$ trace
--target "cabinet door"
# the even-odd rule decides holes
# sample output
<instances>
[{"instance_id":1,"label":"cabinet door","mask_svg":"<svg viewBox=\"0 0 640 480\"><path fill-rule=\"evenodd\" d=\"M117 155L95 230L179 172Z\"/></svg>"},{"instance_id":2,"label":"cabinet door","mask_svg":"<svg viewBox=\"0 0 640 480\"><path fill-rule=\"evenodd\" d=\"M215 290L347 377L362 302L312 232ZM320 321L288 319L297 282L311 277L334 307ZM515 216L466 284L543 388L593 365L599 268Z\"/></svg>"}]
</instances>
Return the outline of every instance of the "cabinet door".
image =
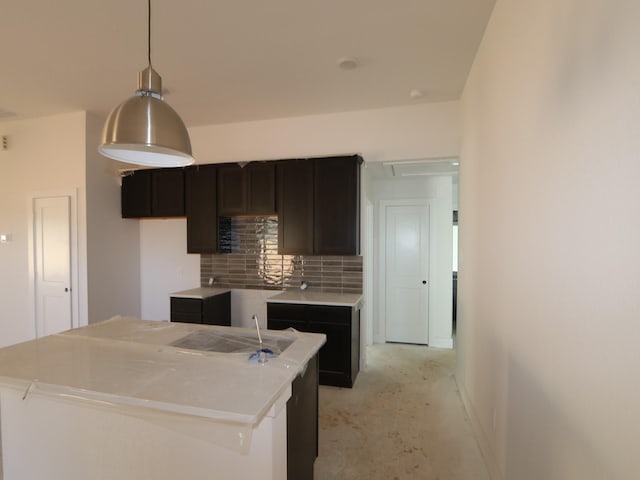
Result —
<instances>
[{"instance_id":1,"label":"cabinet door","mask_svg":"<svg viewBox=\"0 0 640 480\"><path fill-rule=\"evenodd\" d=\"M217 249L217 217L216 204L217 200L216 169L214 165L191 166L186 169L186 204L187 226L187 253L215 253Z\"/></svg>"},{"instance_id":2,"label":"cabinet door","mask_svg":"<svg viewBox=\"0 0 640 480\"><path fill-rule=\"evenodd\" d=\"M247 183L247 192L248 196L247 203L247 213L258 215L274 214L276 212L275 197L275 162L254 162L245 167L245 171Z\"/></svg>"},{"instance_id":3,"label":"cabinet door","mask_svg":"<svg viewBox=\"0 0 640 480\"><path fill-rule=\"evenodd\" d=\"M135 171L131 174L122 178L121 197L121 213L123 218L128 218L151 217L151 175L149 171L140 170Z\"/></svg>"},{"instance_id":4,"label":"cabinet door","mask_svg":"<svg viewBox=\"0 0 640 480\"><path fill-rule=\"evenodd\" d=\"M331 255L359 255L359 234L360 226L359 222L360 170L361 157L357 156L335 157L314 159L314 254Z\"/></svg>"},{"instance_id":5,"label":"cabinet door","mask_svg":"<svg viewBox=\"0 0 640 480\"><path fill-rule=\"evenodd\" d=\"M317 305L308 305L307 310L307 317L309 321L309 332L324 333L327 337L327 341L321 349L319 354L321 383L330 385L351 387L352 328L352 311L351 307Z\"/></svg>"},{"instance_id":6,"label":"cabinet door","mask_svg":"<svg viewBox=\"0 0 640 480\"><path fill-rule=\"evenodd\" d=\"M184 171L181 169L161 169L151 171L151 214L155 217L179 217L185 215L185 199L184 176Z\"/></svg>"},{"instance_id":7,"label":"cabinet door","mask_svg":"<svg viewBox=\"0 0 640 480\"><path fill-rule=\"evenodd\" d=\"M314 225L313 214L313 160L291 160L277 163L278 217L278 254L313 254Z\"/></svg>"},{"instance_id":8,"label":"cabinet door","mask_svg":"<svg viewBox=\"0 0 640 480\"><path fill-rule=\"evenodd\" d=\"M238 164L231 164L218 167L218 214L222 216L228 216L244 214L247 210L247 183L245 177L245 172Z\"/></svg>"},{"instance_id":9,"label":"cabinet door","mask_svg":"<svg viewBox=\"0 0 640 480\"><path fill-rule=\"evenodd\" d=\"M320 383L324 385L329 385L345 387L352 387L351 376L351 326L331 323L327 323L309 322L309 332L325 334L327 338L326 342L319 352L320 378Z\"/></svg>"}]
</instances>

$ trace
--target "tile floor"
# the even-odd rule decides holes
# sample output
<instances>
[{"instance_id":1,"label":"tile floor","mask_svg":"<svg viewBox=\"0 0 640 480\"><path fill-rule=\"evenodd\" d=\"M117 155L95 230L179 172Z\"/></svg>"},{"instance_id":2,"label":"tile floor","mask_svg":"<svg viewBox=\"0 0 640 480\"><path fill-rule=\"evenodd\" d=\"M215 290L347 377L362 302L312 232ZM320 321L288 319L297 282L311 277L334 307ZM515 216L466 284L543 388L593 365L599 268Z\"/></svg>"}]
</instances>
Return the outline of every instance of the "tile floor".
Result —
<instances>
[{"instance_id":1,"label":"tile floor","mask_svg":"<svg viewBox=\"0 0 640 480\"><path fill-rule=\"evenodd\" d=\"M411 345L387 344L368 347L368 367L360 373L353 390L320 386L320 432L319 455L315 465L315 480L437 480L488 480L489 477L458 392L454 377L455 351Z\"/></svg>"}]
</instances>

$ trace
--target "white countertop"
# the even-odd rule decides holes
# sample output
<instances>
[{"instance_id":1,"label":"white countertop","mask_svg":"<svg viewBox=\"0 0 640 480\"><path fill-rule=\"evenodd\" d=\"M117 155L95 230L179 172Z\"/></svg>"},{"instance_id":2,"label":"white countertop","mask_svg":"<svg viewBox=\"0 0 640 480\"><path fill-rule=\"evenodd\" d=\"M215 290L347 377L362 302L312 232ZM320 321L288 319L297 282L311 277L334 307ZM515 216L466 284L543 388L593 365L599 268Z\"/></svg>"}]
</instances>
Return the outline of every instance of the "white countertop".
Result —
<instances>
[{"instance_id":1,"label":"white countertop","mask_svg":"<svg viewBox=\"0 0 640 480\"><path fill-rule=\"evenodd\" d=\"M28 393L78 399L99 405L108 405L126 409L150 408L157 411L203 417L214 420L253 425L258 423L325 342L326 337L322 335L290 331L264 331L265 344L277 338L289 338L294 342L276 357L270 358L265 364L249 361L247 353L218 353L174 347L170 344L190 334L234 335L254 341L251 329L179 323L148 321L119 317L110 320L0 349L0 384Z\"/></svg>"},{"instance_id":2,"label":"white countertop","mask_svg":"<svg viewBox=\"0 0 640 480\"><path fill-rule=\"evenodd\" d=\"M229 288L205 287L200 288L196 288L177 292L170 293L170 297L182 298L186 298L203 299L222 294L230 292L232 290Z\"/></svg>"},{"instance_id":3,"label":"white countertop","mask_svg":"<svg viewBox=\"0 0 640 480\"><path fill-rule=\"evenodd\" d=\"M332 293L309 290L289 290L266 299L268 303L288 303L311 304L337 306L346 306L353 307L359 305L362 300L362 294L336 293Z\"/></svg>"}]
</instances>

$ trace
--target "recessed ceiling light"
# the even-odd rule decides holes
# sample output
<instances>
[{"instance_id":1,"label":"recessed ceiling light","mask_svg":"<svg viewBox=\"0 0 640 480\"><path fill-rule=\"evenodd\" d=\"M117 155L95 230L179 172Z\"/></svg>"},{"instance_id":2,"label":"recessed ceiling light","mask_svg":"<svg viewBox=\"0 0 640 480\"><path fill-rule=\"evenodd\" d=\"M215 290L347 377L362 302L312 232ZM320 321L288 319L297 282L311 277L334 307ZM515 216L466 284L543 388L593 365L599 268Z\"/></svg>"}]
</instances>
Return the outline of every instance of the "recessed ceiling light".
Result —
<instances>
[{"instance_id":1,"label":"recessed ceiling light","mask_svg":"<svg viewBox=\"0 0 640 480\"><path fill-rule=\"evenodd\" d=\"M338 58L337 64L341 70L352 70L358 67L359 65L359 60L355 57L344 57L339 59Z\"/></svg>"}]
</instances>

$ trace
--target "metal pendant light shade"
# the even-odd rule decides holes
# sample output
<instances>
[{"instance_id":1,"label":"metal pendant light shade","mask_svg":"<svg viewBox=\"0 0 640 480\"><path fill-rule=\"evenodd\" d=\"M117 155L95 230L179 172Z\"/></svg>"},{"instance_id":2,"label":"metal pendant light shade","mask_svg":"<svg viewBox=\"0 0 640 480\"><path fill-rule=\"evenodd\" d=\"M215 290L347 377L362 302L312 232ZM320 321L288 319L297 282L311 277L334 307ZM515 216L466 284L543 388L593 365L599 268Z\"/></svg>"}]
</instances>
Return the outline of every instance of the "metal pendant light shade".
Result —
<instances>
[{"instance_id":1,"label":"metal pendant light shade","mask_svg":"<svg viewBox=\"0 0 640 480\"><path fill-rule=\"evenodd\" d=\"M176 112L163 101L161 76L151 67L151 0L148 0L148 66L138 74L138 89L135 95L117 106L108 117L103 130L101 143L97 150L103 155L123 162L147 166L170 167L186 166L194 163L189 135L183 122Z\"/></svg>"},{"instance_id":2,"label":"metal pendant light shade","mask_svg":"<svg viewBox=\"0 0 640 480\"><path fill-rule=\"evenodd\" d=\"M190 139L186 127L178 115L161 97L161 78L150 65L139 74L137 91L135 95L119 105L110 113L103 130L101 144L98 149L102 155L124 162L148 166L175 167L189 165L193 163Z\"/></svg>"}]
</instances>

